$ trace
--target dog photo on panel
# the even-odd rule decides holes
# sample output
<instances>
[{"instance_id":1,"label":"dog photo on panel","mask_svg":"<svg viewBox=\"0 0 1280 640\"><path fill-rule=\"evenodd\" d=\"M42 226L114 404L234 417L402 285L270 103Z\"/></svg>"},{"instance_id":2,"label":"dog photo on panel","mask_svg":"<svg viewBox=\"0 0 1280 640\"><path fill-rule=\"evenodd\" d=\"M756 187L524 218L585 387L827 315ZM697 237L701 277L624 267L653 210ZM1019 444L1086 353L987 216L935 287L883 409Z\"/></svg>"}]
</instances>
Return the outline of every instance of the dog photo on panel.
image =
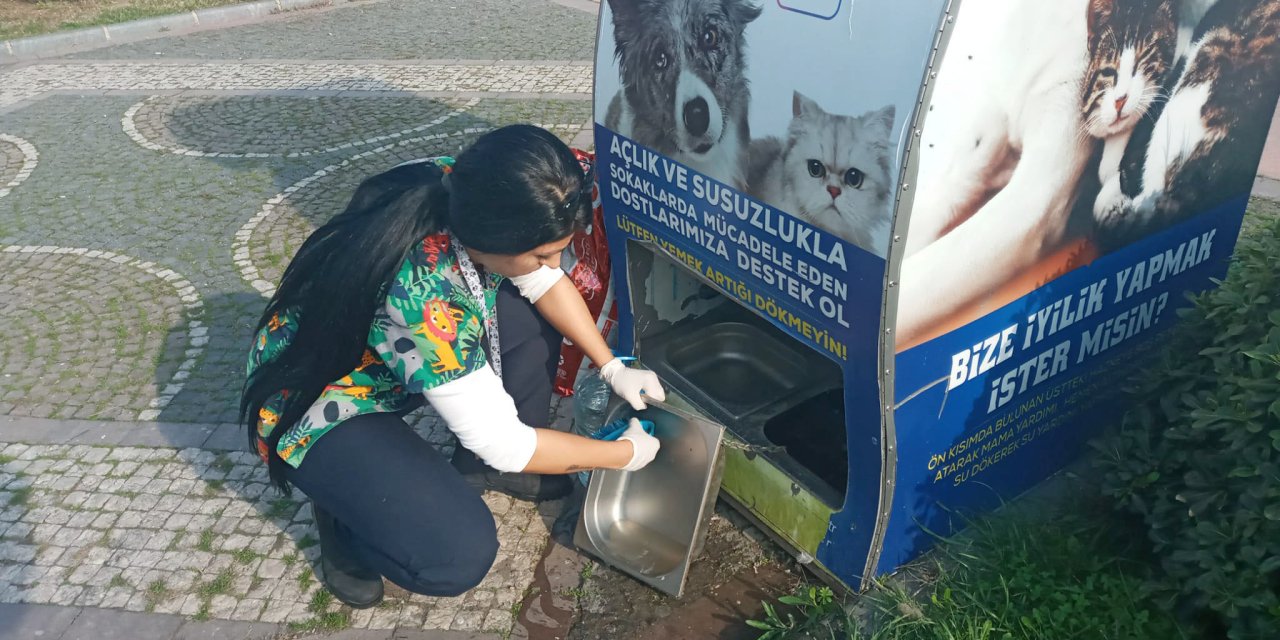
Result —
<instances>
[{"instance_id":1,"label":"dog photo on panel","mask_svg":"<svg viewBox=\"0 0 1280 640\"><path fill-rule=\"evenodd\" d=\"M785 70L806 69L814 52L799 35L816 22L753 0L608 0L619 89L600 98L606 128L883 258L888 244L892 201L895 112L892 105L847 111L849 106L825 104L833 94L824 74L778 73ZM749 27L765 23L755 32L790 42L785 56L759 54L750 49ZM772 125L754 132L752 118ZM777 80L813 86L777 86ZM826 99L814 99L811 91L824 91ZM760 95L752 96L753 79ZM760 40L761 48L777 44Z\"/></svg>"}]
</instances>

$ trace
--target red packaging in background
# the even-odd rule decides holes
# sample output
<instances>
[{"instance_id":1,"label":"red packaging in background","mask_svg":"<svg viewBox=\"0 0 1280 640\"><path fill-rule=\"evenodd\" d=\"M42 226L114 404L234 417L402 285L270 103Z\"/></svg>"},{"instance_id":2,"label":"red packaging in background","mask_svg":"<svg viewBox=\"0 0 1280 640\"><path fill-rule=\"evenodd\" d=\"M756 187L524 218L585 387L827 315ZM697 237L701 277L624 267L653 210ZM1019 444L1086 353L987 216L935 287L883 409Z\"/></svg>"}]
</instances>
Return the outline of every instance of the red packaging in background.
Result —
<instances>
[{"instance_id":1,"label":"red packaging in background","mask_svg":"<svg viewBox=\"0 0 1280 640\"><path fill-rule=\"evenodd\" d=\"M562 256L562 266L582 296L602 336L610 343L617 317L617 308L614 302L610 268L608 244L604 233L605 227L601 202L597 183L592 194L593 211L591 224L584 230L577 232ZM578 347L565 340L561 347L560 361L555 380L555 391L562 396L571 396L576 378L585 356ZM573 149L579 160L594 164L594 154L583 150Z\"/></svg>"}]
</instances>

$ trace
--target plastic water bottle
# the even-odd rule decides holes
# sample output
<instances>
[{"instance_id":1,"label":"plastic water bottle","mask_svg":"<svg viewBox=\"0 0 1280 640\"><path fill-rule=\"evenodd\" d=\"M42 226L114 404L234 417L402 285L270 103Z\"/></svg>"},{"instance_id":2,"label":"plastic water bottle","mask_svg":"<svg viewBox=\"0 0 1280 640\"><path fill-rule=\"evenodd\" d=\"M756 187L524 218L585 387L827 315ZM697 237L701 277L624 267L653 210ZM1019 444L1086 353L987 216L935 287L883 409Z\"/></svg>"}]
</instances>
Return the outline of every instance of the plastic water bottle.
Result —
<instances>
[{"instance_id":1,"label":"plastic water bottle","mask_svg":"<svg viewBox=\"0 0 1280 640\"><path fill-rule=\"evenodd\" d=\"M612 395L612 389L599 374L598 369L590 369L578 378L574 386L574 420L572 429L575 434L588 437L605 424L606 410ZM590 472L579 472L576 476L585 487L589 482Z\"/></svg>"},{"instance_id":2,"label":"plastic water bottle","mask_svg":"<svg viewBox=\"0 0 1280 640\"><path fill-rule=\"evenodd\" d=\"M598 369L592 368L587 371L576 380L574 387L574 419L571 432L586 437L591 437L605 425L607 408L612 396L612 389L600 375ZM576 475L585 486L589 482L590 472L581 472ZM630 357L619 357L625 363L635 359Z\"/></svg>"},{"instance_id":3,"label":"plastic water bottle","mask_svg":"<svg viewBox=\"0 0 1280 640\"><path fill-rule=\"evenodd\" d=\"M604 425L606 415L606 410L612 395L612 389L600 375L598 369L591 369L578 378L574 386L574 413L573 432L579 435L588 436Z\"/></svg>"}]
</instances>

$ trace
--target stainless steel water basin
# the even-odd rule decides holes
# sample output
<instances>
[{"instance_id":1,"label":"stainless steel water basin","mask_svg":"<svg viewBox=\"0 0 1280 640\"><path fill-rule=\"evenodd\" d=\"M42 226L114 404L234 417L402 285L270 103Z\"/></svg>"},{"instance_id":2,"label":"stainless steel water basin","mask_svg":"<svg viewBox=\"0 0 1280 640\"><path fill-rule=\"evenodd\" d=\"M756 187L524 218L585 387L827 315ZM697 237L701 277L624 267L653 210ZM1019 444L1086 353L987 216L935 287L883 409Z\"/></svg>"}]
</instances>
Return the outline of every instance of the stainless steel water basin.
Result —
<instances>
[{"instance_id":1,"label":"stainless steel water basin","mask_svg":"<svg viewBox=\"0 0 1280 640\"><path fill-rule=\"evenodd\" d=\"M677 332L661 343L662 351L658 358L666 373L679 379L682 389L709 400L731 419L738 420L803 388L812 374L805 357L755 326L738 322L720 322Z\"/></svg>"},{"instance_id":2,"label":"stainless steel water basin","mask_svg":"<svg viewBox=\"0 0 1280 640\"><path fill-rule=\"evenodd\" d=\"M662 444L654 461L639 471L598 470L593 472L574 539L575 545L606 563L661 591L678 597L682 592L689 565L700 548L706 532L706 525L719 491L723 460L719 453L724 427L664 404L651 401L649 409L636 413L626 404L616 404L606 420L611 421L636 415L654 422L654 434Z\"/></svg>"}]
</instances>

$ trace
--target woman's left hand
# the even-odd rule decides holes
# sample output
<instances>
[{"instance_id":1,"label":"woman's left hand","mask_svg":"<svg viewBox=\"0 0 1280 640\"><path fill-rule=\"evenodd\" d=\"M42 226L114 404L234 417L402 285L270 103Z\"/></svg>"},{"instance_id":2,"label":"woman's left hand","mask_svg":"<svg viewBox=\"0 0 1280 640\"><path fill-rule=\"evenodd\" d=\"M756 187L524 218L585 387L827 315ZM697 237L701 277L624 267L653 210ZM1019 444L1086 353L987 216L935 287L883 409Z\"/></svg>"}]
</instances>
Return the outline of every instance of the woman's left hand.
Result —
<instances>
[{"instance_id":1,"label":"woman's left hand","mask_svg":"<svg viewBox=\"0 0 1280 640\"><path fill-rule=\"evenodd\" d=\"M601 378L607 382L614 392L625 400L636 410L646 409L645 396L652 398L660 402L665 400L665 392L657 376L654 372L646 370L629 368L624 365L621 359L615 358L601 367L599 371Z\"/></svg>"}]
</instances>

